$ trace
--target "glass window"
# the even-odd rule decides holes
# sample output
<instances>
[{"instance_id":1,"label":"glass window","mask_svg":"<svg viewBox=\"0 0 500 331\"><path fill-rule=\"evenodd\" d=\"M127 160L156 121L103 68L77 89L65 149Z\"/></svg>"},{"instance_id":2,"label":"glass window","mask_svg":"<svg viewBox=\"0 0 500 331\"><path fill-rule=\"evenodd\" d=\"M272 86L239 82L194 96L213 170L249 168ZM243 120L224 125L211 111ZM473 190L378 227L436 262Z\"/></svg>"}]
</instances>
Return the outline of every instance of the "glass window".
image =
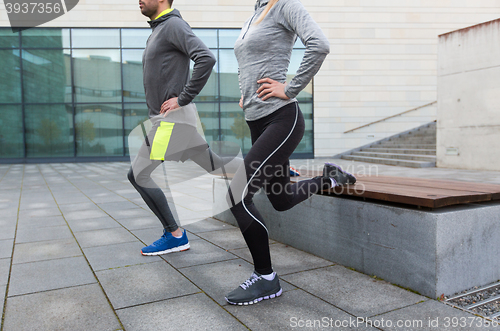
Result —
<instances>
[{"instance_id":1,"label":"glass window","mask_svg":"<svg viewBox=\"0 0 500 331\"><path fill-rule=\"evenodd\" d=\"M240 29L236 30L232 29L223 29L219 30L219 47L222 48L234 48L235 43L239 36L241 32L241 30Z\"/></svg>"},{"instance_id":2,"label":"glass window","mask_svg":"<svg viewBox=\"0 0 500 331\"><path fill-rule=\"evenodd\" d=\"M287 81L290 82L293 78L297 72L302 61L302 59L305 53L305 50L293 50L291 58L287 75ZM297 99L301 102L312 102L313 90L312 85L312 81L298 94Z\"/></svg>"},{"instance_id":3,"label":"glass window","mask_svg":"<svg viewBox=\"0 0 500 331\"><path fill-rule=\"evenodd\" d=\"M151 34L151 29L122 29L122 48L145 48L147 40Z\"/></svg>"},{"instance_id":4,"label":"glass window","mask_svg":"<svg viewBox=\"0 0 500 331\"><path fill-rule=\"evenodd\" d=\"M119 48L120 44L119 29L72 29L72 48Z\"/></svg>"},{"instance_id":5,"label":"glass window","mask_svg":"<svg viewBox=\"0 0 500 331\"><path fill-rule=\"evenodd\" d=\"M202 40L205 45L209 48L216 48L218 47L217 40L217 30L215 29L192 29L195 35Z\"/></svg>"},{"instance_id":6,"label":"glass window","mask_svg":"<svg viewBox=\"0 0 500 331\"><path fill-rule=\"evenodd\" d=\"M303 114L305 122L305 130L304 135L301 141L294 152L294 154L309 153L313 154L313 141L314 137L313 130L312 103L300 103L300 108Z\"/></svg>"},{"instance_id":7,"label":"glass window","mask_svg":"<svg viewBox=\"0 0 500 331\"><path fill-rule=\"evenodd\" d=\"M77 103L83 102L87 103L100 102L121 102L122 89L121 84L120 50L82 50L73 50L74 85L75 95Z\"/></svg>"},{"instance_id":8,"label":"glass window","mask_svg":"<svg viewBox=\"0 0 500 331\"><path fill-rule=\"evenodd\" d=\"M144 51L142 50L122 50L123 72L123 94L125 102L145 102L145 94L143 80L143 76L142 55Z\"/></svg>"},{"instance_id":9,"label":"glass window","mask_svg":"<svg viewBox=\"0 0 500 331\"><path fill-rule=\"evenodd\" d=\"M0 105L0 158L20 158L24 157L24 152L22 112L22 105Z\"/></svg>"},{"instance_id":10,"label":"glass window","mask_svg":"<svg viewBox=\"0 0 500 331\"><path fill-rule=\"evenodd\" d=\"M232 101L239 102L241 95L239 86L238 73L238 64L233 50L220 50L219 73L220 85L221 93L220 97L221 101Z\"/></svg>"},{"instance_id":11,"label":"glass window","mask_svg":"<svg viewBox=\"0 0 500 331\"><path fill-rule=\"evenodd\" d=\"M26 106L25 111L25 115L27 157L74 157L73 126L73 113L71 104L58 104L56 105L36 105Z\"/></svg>"},{"instance_id":12,"label":"glass window","mask_svg":"<svg viewBox=\"0 0 500 331\"><path fill-rule=\"evenodd\" d=\"M60 29L38 28L34 29L28 29L21 32L22 36L22 42L23 48L70 48L70 40L69 29Z\"/></svg>"},{"instance_id":13,"label":"glass window","mask_svg":"<svg viewBox=\"0 0 500 331\"><path fill-rule=\"evenodd\" d=\"M0 47L11 48L15 47L19 47L19 33L13 33L11 28L0 28Z\"/></svg>"},{"instance_id":14,"label":"glass window","mask_svg":"<svg viewBox=\"0 0 500 331\"><path fill-rule=\"evenodd\" d=\"M20 53L19 49L12 49L10 50L0 50L0 58L2 62L0 66L0 103L21 103L21 86L20 63Z\"/></svg>"},{"instance_id":15,"label":"glass window","mask_svg":"<svg viewBox=\"0 0 500 331\"><path fill-rule=\"evenodd\" d=\"M76 106L75 120L77 149L77 156L122 156L124 151L123 142L122 115L121 104L93 104L91 105L82 105Z\"/></svg>"},{"instance_id":16,"label":"glass window","mask_svg":"<svg viewBox=\"0 0 500 331\"><path fill-rule=\"evenodd\" d=\"M222 140L228 142L236 143L241 149L243 153L247 153L251 146L251 140L250 131L244 117L244 113L237 103L221 103L221 124Z\"/></svg>"},{"instance_id":17,"label":"glass window","mask_svg":"<svg viewBox=\"0 0 500 331\"><path fill-rule=\"evenodd\" d=\"M218 76L216 71L217 67L217 63L213 68L210 76L206 84L202 90L194 100L194 102L207 101L214 101L218 100L218 80L217 82ZM195 62L191 61L190 60L190 77L192 74L193 67ZM211 49L211 52L217 57L217 50Z\"/></svg>"},{"instance_id":18,"label":"glass window","mask_svg":"<svg viewBox=\"0 0 500 331\"><path fill-rule=\"evenodd\" d=\"M125 104L124 108L125 138L125 147L126 155L129 155L128 144L128 136L132 130L145 121L149 119L148 113L148 109L146 104Z\"/></svg>"},{"instance_id":19,"label":"glass window","mask_svg":"<svg viewBox=\"0 0 500 331\"><path fill-rule=\"evenodd\" d=\"M23 70L24 100L28 103L58 103L71 102L71 64L69 51L44 49L42 50L31 49L22 51L23 57Z\"/></svg>"},{"instance_id":20,"label":"glass window","mask_svg":"<svg viewBox=\"0 0 500 331\"><path fill-rule=\"evenodd\" d=\"M219 120L218 103L209 102L211 103L196 103L196 105L200 120L203 131L205 135L205 138L210 145L211 141L219 141Z\"/></svg>"},{"instance_id":21,"label":"glass window","mask_svg":"<svg viewBox=\"0 0 500 331\"><path fill-rule=\"evenodd\" d=\"M304 49L305 47L302 42L300 38L297 37L296 44L295 42L294 48Z\"/></svg>"}]
</instances>

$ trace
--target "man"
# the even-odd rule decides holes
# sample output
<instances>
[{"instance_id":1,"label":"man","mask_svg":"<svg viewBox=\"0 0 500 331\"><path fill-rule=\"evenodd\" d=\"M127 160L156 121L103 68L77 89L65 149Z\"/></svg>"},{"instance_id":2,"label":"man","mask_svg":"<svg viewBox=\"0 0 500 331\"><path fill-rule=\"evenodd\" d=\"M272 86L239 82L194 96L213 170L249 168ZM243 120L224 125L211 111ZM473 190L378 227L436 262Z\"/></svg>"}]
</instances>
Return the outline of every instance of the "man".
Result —
<instances>
[{"instance_id":1,"label":"man","mask_svg":"<svg viewBox=\"0 0 500 331\"><path fill-rule=\"evenodd\" d=\"M190 27L182 18L179 11L171 8L173 0L140 0L139 3L142 14L150 18L148 22L152 29L143 56L143 75L147 106L149 111L149 117L153 124L153 128L147 135L145 141L133 163L127 177L138 191L148 206L164 225L163 237L141 250L142 255L157 255L186 250L190 248L186 233L179 228L173 216L163 192L151 178L151 173L165 160L184 161L190 158L206 170L210 172L222 166L220 158L211 152L206 141L197 133L194 122L196 109L192 101L205 85L216 61L214 56L201 40L195 36ZM191 80L189 76L189 69L190 59L195 62Z\"/></svg>"}]
</instances>

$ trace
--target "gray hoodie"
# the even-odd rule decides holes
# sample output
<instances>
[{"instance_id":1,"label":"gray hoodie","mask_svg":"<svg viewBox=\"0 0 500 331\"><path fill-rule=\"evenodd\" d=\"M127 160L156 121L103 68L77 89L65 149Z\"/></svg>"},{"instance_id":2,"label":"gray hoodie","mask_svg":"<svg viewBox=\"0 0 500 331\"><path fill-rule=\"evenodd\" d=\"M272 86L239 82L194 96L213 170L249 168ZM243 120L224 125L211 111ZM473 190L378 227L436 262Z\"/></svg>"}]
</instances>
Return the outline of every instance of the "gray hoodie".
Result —
<instances>
[{"instance_id":1,"label":"gray hoodie","mask_svg":"<svg viewBox=\"0 0 500 331\"><path fill-rule=\"evenodd\" d=\"M190 103L202 90L210 75L216 60L213 54L199 38L195 36L190 27L182 18L178 10L174 9L173 11L154 20L148 22L152 28L152 33L148 39L143 56L143 77L147 104L149 111L149 118L158 115L163 102L174 97L178 97L178 105L184 106ZM191 79L189 79L189 69L190 59L195 62Z\"/></svg>"},{"instance_id":2,"label":"gray hoodie","mask_svg":"<svg viewBox=\"0 0 500 331\"><path fill-rule=\"evenodd\" d=\"M267 116L285 105L296 101L295 97L303 90L320 68L330 49L328 40L317 24L311 17L299 0L279 0L259 25L254 24L266 7L268 0L257 0L255 12L253 16L245 22L240 35L235 44L235 52L239 67L239 76L240 88L243 98L243 106L246 120L251 121ZM269 78L283 83L285 82L293 46L298 35L306 49L302 62L295 76L285 89L285 93L291 100L284 100L273 96L265 101L258 97L256 92L260 86L257 81L263 78Z\"/></svg>"}]
</instances>

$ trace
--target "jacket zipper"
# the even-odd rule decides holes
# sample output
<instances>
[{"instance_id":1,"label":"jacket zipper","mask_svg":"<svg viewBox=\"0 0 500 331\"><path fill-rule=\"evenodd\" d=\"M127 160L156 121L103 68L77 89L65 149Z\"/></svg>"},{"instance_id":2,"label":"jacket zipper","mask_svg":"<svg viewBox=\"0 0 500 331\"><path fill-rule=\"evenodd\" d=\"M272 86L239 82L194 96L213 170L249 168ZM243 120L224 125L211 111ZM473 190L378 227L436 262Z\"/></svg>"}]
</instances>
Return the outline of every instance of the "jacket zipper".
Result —
<instances>
[{"instance_id":1,"label":"jacket zipper","mask_svg":"<svg viewBox=\"0 0 500 331\"><path fill-rule=\"evenodd\" d=\"M255 12L251 20L250 21L246 31L245 32L245 33L242 38L242 40L243 40L248 32L250 27L252 23L254 18L255 18L256 14Z\"/></svg>"}]
</instances>

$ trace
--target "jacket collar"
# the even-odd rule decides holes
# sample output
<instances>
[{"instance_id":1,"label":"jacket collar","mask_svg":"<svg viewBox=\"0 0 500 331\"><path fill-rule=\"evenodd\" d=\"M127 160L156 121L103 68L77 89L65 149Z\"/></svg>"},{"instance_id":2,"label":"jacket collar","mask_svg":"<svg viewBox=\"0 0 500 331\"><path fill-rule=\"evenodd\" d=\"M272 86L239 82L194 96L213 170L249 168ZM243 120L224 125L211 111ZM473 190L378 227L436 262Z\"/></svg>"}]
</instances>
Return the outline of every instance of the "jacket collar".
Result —
<instances>
[{"instance_id":1,"label":"jacket collar","mask_svg":"<svg viewBox=\"0 0 500 331\"><path fill-rule=\"evenodd\" d=\"M159 17L156 19L148 21L149 24L153 29L160 24L165 21L174 16L181 18L182 18L179 11L177 9L173 9L172 11Z\"/></svg>"}]
</instances>

